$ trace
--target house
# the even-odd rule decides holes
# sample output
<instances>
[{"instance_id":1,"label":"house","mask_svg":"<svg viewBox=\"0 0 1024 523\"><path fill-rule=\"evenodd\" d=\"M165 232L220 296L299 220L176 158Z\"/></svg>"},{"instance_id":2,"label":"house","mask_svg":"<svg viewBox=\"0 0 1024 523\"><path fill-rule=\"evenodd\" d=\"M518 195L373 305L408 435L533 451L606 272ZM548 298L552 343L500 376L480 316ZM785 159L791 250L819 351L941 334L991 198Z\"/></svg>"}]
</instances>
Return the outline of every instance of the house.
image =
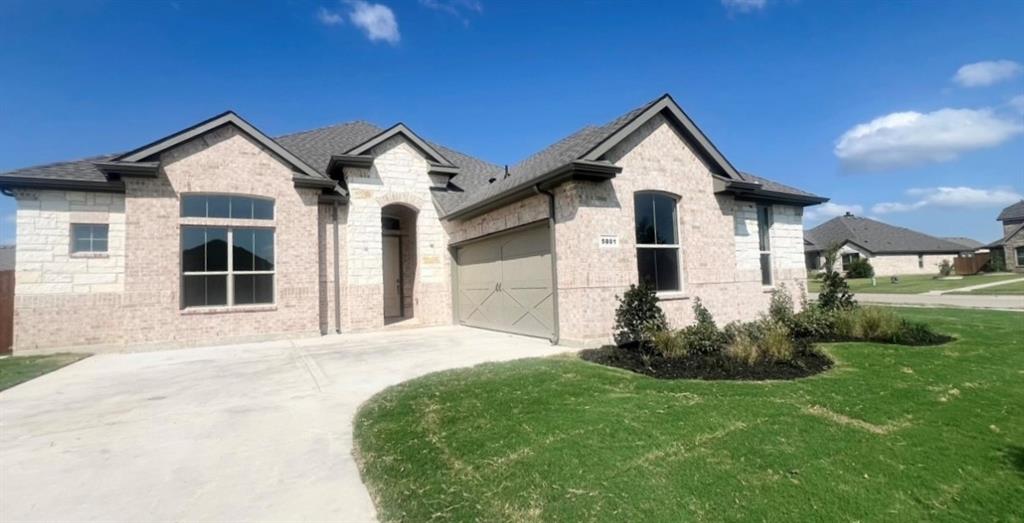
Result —
<instances>
[{"instance_id":1,"label":"house","mask_svg":"<svg viewBox=\"0 0 1024 523\"><path fill-rule=\"evenodd\" d=\"M905 228L893 226L879 221L847 213L823 223L804 233L804 246L808 270L819 270L825 265L824 254L830 246L836 245L840 246L838 262L844 271L854 259L864 258L869 260L877 276L920 274L937 274L939 264L944 260L951 262L962 252L973 251L966 245L935 237Z\"/></svg>"},{"instance_id":2,"label":"house","mask_svg":"<svg viewBox=\"0 0 1024 523\"><path fill-rule=\"evenodd\" d=\"M1001 260L996 262L997 266L1003 266L1008 270L1016 272L1024 272L1024 199L1003 209L996 219L1001 222L1003 234L1001 238L985 246L992 254L994 259Z\"/></svg>"},{"instance_id":3,"label":"house","mask_svg":"<svg viewBox=\"0 0 1024 523\"><path fill-rule=\"evenodd\" d=\"M749 319L766 308L771 288L802 288L806 276L801 249L803 208L827 199L736 170L669 95L664 95L602 126L589 126L506 169L426 140L402 123L383 129L361 121L272 138L230 111L123 153L21 169L0 175L0 188L17 199L15 351L60 347L91 350L177 346L378 329L388 326L458 324L541 337L576 347L610 341L617 296L642 279L657 289L667 316L674 325L690 323L693 298L700 297L720 320Z\"/></svg>"},{"instance_id":4,"label":"house","mask_svg":"<svg viewBox=\"0 0 1024 523\"><path fill-rule=\"evenodd\" d=\"M943 237L942 239L965 247L961 254L968 255L975 252L983 251L987 251L985 244L979 241L965 237Z\"/></svg>"}]
</instances>

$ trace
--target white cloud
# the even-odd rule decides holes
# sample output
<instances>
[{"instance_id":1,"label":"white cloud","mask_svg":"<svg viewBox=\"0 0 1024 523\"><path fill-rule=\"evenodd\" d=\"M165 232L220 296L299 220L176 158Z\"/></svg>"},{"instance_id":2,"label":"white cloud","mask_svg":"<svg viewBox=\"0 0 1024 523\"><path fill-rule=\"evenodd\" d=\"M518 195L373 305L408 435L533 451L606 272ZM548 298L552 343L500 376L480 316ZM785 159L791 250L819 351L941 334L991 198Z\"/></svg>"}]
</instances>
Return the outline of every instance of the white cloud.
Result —
<instances>
[{"instance_id":1,"label":"white cloud","mask_svg":"<svg viewBox=\"0 0 1024 523\"><path fill-rule=\"evenodd\" d=\"M440 11L451 15L463 21L463 23L468 24L468 19L465 15L467 12L479 14L483 12L483 6L480 1L476 0L419 0L420 5L429 9Z\"/></svg>"},{"instance_id":2,"label":"white cloud","mask_svg":"<svg viewBox=\"0 0 1024 523\"><path fill-rule=\"evenodd\" d=\"M1001 187L986 189L961 186L953 187L913 188L905 192L912 198L912 202L881 202L872 207L872 213L881 214L903 212L908 212L928 207L972 209L970 208L997 208L1012 204L1020 200L1024 197L1011 188Z\"/></svg>"},{"instance_id":3,"label":"white cloud","mask_svg":"<svg viewBox=\"0 0 1024 523\"><path fill-rule=\"evenodd\" d=\"M930 113L908 112L892 113L855 126L844 133L839 139L833 152L849 170L877 170L953 160L963 153L979 149L996 146L1024 130L1024 125L1017 121L998 116L989 109L957 109L945 108Z\"/></svg>"},{"instance_id":4,"label":"white cloud","mask_svg":"<svg viewBox=\"0 0 1024 523\"><path fill-rule=\"evenodd\" d=\"M809 207L805 209L804 216L806 222L813 223L824 221L831 218L844 215L848 212L855 215L860 215L864 209L861 205L853 204L843 204L831 202L826 202L819 205Z\"/></svg>"},{"instance_id":5,"label":"white cloud","mask_svg":"<svg viewBox=\"0 0 1024 523\"><path fill-rule=\"evenodd\" d=\"M1008 102L1009 106L1018 112L1024 115L1024 94L1020 94L1013 97Z\"/></svg>"},{"instance_id":6,"label":"white cloud","mask_svg":"<svg viewBox=\"0 0 1024 523\"><path fill-rule=\"evenodd\" d=\"M395 46L400 40L400 34L397 21L393 11L385 5L372 3L362 0L342 0L349 7L347 15L351 23L363 31L370 41L384 41ZM327 26L335 26L344 24L345 13L320 7L317 12L316 16L319 22Z\"/></svg>"},{"instance_id":7,"label":"white cloud","mask_svg":"<svg viewBox=\"0 0 1024 523\"><path fill-rule=\"evenodd\" d=\"M747 13L764 9L767 4L767 0L721 0L722 5L727 8L731 12Z\"/></svg>"},{"instance_id":8,"label":"white cloud","mask_svg":"<svg viewBox=\"0 0 1024 523\"><path fill-rule=\"evenodd\" d=\"M959 68L953 80L964 87L979 87L991 85L1014 77L1024 72L1024 66L1014 61L1008 60L996 60L994 61L983 61L965 65Z\"/></svg>"},{"instance_id":9,"label":"white cloud","mask_svg":"<svg viewBox=\"0 0 1024 523\"><path fill-rule=\"evenodd\" d=\"M343 23L344 19L341 13L331 11L323 7L320 7L316 15L318 20L323 24L329 26L339 25Z\"/></svg>"}]
</instances>

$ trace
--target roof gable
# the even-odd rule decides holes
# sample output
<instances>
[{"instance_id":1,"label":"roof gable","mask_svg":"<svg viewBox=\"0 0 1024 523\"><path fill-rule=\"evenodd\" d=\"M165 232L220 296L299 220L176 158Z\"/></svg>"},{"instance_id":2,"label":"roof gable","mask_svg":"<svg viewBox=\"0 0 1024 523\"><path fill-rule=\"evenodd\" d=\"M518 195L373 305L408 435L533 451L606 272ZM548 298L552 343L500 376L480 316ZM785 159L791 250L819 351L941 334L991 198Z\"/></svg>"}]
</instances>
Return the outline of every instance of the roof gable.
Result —
<instances>
[{"instance_id":1,"label":"roof gable","mask_svg":"<svg viewBox=\"0 0 1024 523\"><path fill-rule=\"evenodd\" d=\"M445 167L456 167L448 159L435 148L417 135L403 123L399 123L374 136L362 143L353 147L344 153L348 156L356 156L365 155L375 147L395 136L401 135L418 149L434 164Z\"/></svg>"},{"instance_id":2,"label":"roof gable","mask_svg":"<svg viewBox=\"0 0 1024 523\"><path fill-rule=\"evenodd\" d=\"M326 177L295 155L232 111L228 111L123 154L112 160L118 163L132 163L143 162L162 152L212 131L225 125L233 125L254 140L274 153L298 171L301 175L318 180L326 180Z\"/></svg>"},{"instance_id":3,"label":"roof gable","mask_svg":"<svg viewBox=\"0 0 1024 523\"><path fill-rule=\"evenodd\" d=\"M618 124L607 136L581 155L579 159L591 161L599 161L614 147L658 114L663 114L691 144L695 145L698 156L710 166L713 173L721 175L733 180L745 181L743 174L736 170L711 141L688 116L669 94L665 94L658 99L630 115Z\"/></svg>"},{"instance_id":4,"label":"roof gable","mask_svg":"<svg viewBox=\"0 0 1024 523\"><path fill-rule=\"evenodd\" d=\"M1024 219L1024 199L1003 209L998 216L996 220L1002 221L1006 221L1020 219Z\"/></svg>"}]
</instances>

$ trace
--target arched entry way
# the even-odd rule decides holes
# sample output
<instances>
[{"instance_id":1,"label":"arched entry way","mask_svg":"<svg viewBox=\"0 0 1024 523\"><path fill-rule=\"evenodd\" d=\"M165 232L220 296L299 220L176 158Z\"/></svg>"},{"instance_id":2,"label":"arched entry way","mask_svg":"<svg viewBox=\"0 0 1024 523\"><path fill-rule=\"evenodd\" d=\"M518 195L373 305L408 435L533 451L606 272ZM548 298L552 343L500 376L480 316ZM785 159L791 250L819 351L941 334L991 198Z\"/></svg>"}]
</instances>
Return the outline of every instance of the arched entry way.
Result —
<instances>
[{"instance_id":1,"label":"arched entry way","mask_svg":"<svg viewBox=\"0 0 1024 523\"><path fill-rule=\"evenodd\" d=\"M415 294L417 277L416 210L403 204L391 204L382 208L381 213L383 276L384 320L386 324L415 318Z\"/></svg>"}]
</instances>

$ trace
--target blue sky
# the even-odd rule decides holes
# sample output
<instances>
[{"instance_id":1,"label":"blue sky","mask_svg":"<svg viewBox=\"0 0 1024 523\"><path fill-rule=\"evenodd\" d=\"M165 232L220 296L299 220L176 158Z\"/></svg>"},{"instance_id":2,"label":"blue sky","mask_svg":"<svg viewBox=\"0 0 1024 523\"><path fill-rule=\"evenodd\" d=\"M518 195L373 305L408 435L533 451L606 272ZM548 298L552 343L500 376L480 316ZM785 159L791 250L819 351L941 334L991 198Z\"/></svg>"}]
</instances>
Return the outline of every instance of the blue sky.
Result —
<instances>
[{"instance_id":1,"label":"blue sky","mask_svg":"<svg viewBox=\"0 0 1024 523\"><path fill-rule=\"evenodd\" d=\"M546 2L470 0L277 1L236 3L186 0L46 2L7 0L0 5L0 170L130 149L231 108L272 136L357 119L385 126L401 120L426 137L498 164L513 163L588 123L602 123L665 92L671 93L737 167L833 198L833 205L807 213L811 224L846 209L941 236L965 235L987 242L1000 236L995 214L1024 190L1024 2L839 2L802 0L695 0L687 2ZM13 199L1 198L0 242L13 242Z\"/></svg>"}]
</instances>

